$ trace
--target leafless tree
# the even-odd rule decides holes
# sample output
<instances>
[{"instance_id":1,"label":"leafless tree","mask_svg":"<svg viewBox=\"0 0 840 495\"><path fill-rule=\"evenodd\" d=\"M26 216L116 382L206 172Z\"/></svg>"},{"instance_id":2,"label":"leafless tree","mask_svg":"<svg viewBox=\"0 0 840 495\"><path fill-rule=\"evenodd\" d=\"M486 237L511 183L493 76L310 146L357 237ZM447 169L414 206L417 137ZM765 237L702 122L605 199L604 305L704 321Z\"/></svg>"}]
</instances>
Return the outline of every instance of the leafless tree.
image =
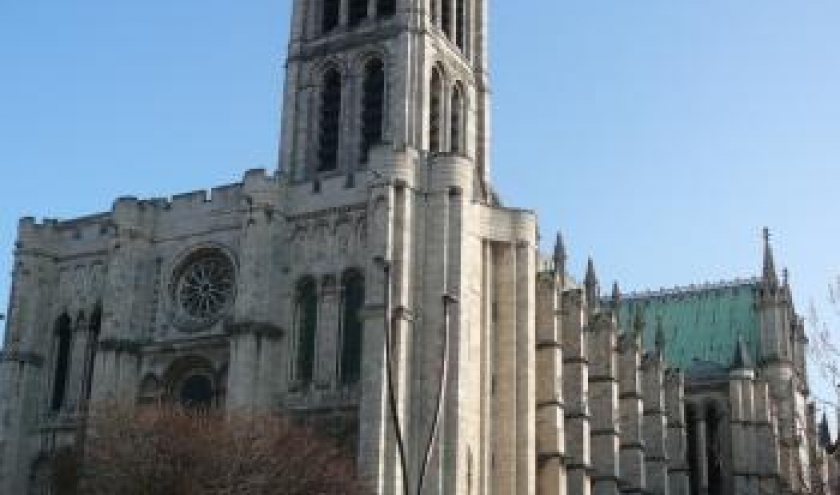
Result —
<instances>
[{"instance_id":1,"label":"leafless tree","mask_svg":"<svg viewBox=\"0 0 840 495\"><path fill-rule=\"evenodd\" d=\"M351 456L340 444L288 418L270 415L226 415L167 406L132 410L116 408L101 409L91 414L82 449L61 452L54 458L52 471L53 483L59 495L114 495L355 495L363 493Z\"/></svg>"}]
</instances>

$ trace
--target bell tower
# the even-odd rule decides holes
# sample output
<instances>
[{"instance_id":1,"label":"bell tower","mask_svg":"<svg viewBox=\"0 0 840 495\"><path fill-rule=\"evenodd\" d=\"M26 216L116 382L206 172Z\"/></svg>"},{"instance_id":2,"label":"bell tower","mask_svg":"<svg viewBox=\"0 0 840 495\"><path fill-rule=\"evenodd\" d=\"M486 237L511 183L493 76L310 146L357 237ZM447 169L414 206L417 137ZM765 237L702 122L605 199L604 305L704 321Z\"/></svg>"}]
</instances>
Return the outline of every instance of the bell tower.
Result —
<instances>
[{"instance_id":1,"label":"bell tower","mask_svg":"<svg viewBox=\"0 0 840 495\"><path fill-rule=\"evenodd\" d=\"M398 150L409 148L431 154L451 153L468 158L476 164L481 180L488 181L488 95L486 41L487 9L485 0L295 0L294 5L284 93L279 166L295 183L351 173L368 167L368 151L373 147L383 144Z\"/></svg>"}]
</instances>

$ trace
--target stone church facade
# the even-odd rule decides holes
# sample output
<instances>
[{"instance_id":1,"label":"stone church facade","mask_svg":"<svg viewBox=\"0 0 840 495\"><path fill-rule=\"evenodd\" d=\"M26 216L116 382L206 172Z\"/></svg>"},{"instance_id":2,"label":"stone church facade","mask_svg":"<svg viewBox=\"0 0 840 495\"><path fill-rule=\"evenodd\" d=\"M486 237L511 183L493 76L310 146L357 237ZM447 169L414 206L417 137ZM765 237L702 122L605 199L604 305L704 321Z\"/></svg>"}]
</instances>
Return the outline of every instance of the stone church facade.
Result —
<instances>
[{"instance_id":1,"label":"stone church facade","mask_svg":"<svg viewBox=\"0 0 840 495\"><path fill-rule=\"evenodd\" d=\"M762 274L754 279L659 292L603 296L592 262L581 284L568 274L562 238L552 253L540 254L536 213L503 205L490 184L486 0L299 0L294 2L277 172L247 171L240 183L163 199L119 198L108 212L66 221L20 221L0 381L0 494L42 494L45 463L53 452L76 441L89 404L179 401L232 410L280 411L345 424L354 434L359 470L376 494L400 494L404 485L391 418L386 363L390 357L395 408L405 440L410 482L414 482L436 414L439 378L446 371L438 441L433 450L424 493L469 495L764 494L824 493L826 469L807 388L804 323L795 310L786 276L778 277L768 236Z\"/></svg>"}]
</instances>

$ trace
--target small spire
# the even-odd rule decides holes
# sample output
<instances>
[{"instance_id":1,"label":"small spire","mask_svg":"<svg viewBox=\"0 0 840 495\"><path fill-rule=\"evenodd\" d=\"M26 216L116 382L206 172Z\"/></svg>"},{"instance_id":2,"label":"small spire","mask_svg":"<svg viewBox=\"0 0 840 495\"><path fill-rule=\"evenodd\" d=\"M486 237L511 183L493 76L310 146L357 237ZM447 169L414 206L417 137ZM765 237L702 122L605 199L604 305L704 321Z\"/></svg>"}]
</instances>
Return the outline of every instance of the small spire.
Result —
<instances>
[{"instance_id":1,"label":"small spire","mask_svg":"<svg viewBox=\"0 0 840 495\"><path fill-rule=\"evenodd\" d=\"M567 262L567 253L562 233L558 232L557 235L555 244L553 257L555 273L559 274L560 276L564 275L566 260Z\"/></svg>"},{"instance_id":2,"label":"small spire","mask_svg":"<svg viewBox=\"0 0 840 495\"><path fill-rule=\"evenodd\" d=\"M765 227L763 231L764 245L764 255L763 280L766 286L772 288L777 288L779 283L778 276L776 271L774 257L771 240L771 233L769 229Z\"/></svg>"},{"instance_id":3,"label":"small spire","mask_svg":"<svg viewBox=\"0 0 840 495\"><path fill-rule=\"evenodd\" d=\"M587 270L584 282L587 300L588 303L591 309L595 309L599 306L600 292L599 282L595 270L594 260L590 257L588 261Z\"/></svg>"},{"instance_id":4,"label":"small spire","mask_svg":"<svg viewBox=\"0 0 840 495\"><path fill-rule=\"evenodd\" d=\"M751 369L752 367L750 356L743 338L739 336L731 369L738 370Z\"/></svg>"},{"instance_id":5,"label":"small spire","mask_svg":"<svg viewBox=\"0 0 840 495\"><path fill-rule=\"evenodd\" d=\"M832 444L831 434L826 414L824 410L822 418L818 427L818 437L819 445L824 449L828 449Z\"/></svg>"},{"instance_id":6,"label":"small spire","mask_svg":"<svg viewBox=\"0 0 840 495\"><path fill-rule=\"evenodd\" d=\"M622 296L620 287L618 281L615 281L613 285L612 294L612 301L613 309L617 311L620 305Z\"/></svg>"}]
</instances>

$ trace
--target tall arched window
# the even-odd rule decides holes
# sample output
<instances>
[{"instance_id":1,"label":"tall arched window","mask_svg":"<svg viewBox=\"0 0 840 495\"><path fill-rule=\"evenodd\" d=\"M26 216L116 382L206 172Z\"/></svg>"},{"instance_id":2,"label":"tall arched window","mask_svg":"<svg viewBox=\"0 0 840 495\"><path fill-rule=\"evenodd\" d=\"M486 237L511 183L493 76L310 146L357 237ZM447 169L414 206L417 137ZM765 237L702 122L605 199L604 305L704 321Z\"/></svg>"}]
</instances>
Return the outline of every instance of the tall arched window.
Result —
<instances>
[{"instance_id":1,"label":"tall arched window","mask_svg":"<svg viewBox=\"0 0 840 495\"><path fill-rule=\"evenodd\" d=\"M465 113L463 91L460 85L455 85L453 89L451 100L451 110L450 131L451 151L454 153L461 153L464 151L463 140L464 115Z\"/></svg>"},{"instance_id":2,"label":"tall arched window","mask_svg":"<svg viewBox=\"0 0 840 495\"><path fill-rule=\"evenodd\" d=\"M455 20L456 38L456 45L463 51L466 45L466 0L456 0Z\"/></svg>"},{"instance_id":3,"label":"tall arched window","mask_svg":"<svg viewBox=\"0 0 840 495\"><path fill-rule=\"evenodd\" d=\"M340 17L340 0L322 0L322 29L324 32L328 32L334 29L338 26Z\"/></svg>"},{"instance_id":4,"label":"tall arched window","mask_svg":"<svg viewBox=\"0 0 840 495\"><path fill-rule=\"evenodd\" d=\"M98 304L91 317L89 324L89 336L88 347L86 350L85 362L84 395L85 399L89 401L91 396L92 383L96 352L98 345L101 330L102 314L102 308Z\"/></svg>"},{"instance_id":5,"label":"tall arched window","mask_svg":"<svg viewBox=\"0 0 840 495\"><path fill-rule=\"evenodd\" d=\"M55 330L56 349L51 408L52 411L59 411L65 402L72 340L72 322L70 317L66 313L57 319Z\"/></svg>"},{"instance_id":6,"label":"tall arched window","mask_svg":"<svg viewBox=\"0 0 840 495\"><path fill-rule=\"evenodd\" d=\"M366 162L370 148L381 142L383 136L384 124L385 74L384 65L380 59L373 59L366 64L363 87L362 118L362 138L361 161Z\"/></svg>"},{"instance_id":7,"label":"tall arched window","mask_svg":"<svg viewBox=\"0 0 840 495\"><path fill-rule=\"evenodd\" d=\"M396 0L378 0L377 5L377 17L381 18L393 16L396 12Z\"/></svg>"},{"instance_id":8,"label":"tall arched window","mask_svg":"<svg viewBox=\"0 0 840 495\"><path fill-rule=\"evenodd\" d=\"M714 404L708 404L706 410L707 442L706 453L707 451L708 481L709 493L723 493L723 470L724 454L721 450L722 441L721 436L722 433L721 428L721 416Z\"/></svg>"},{"instance_id":9,"label":"tall arched window","mask_svg":"<svg viewBox=\"0 0 840 495\"><path fill-rule=\"evenodd\" d=\"M432 70L430 86L429 115L429 149L432 153L441 151L441 134L440 123L442 112L442 78L439 70L436 68Z\"/></svg>"},{"instance_id":10,"label":"tall arched window","mask_svg":"<svg viewBox=\"0 0 840 495\"><path fill-rule=\"evenodd\" d=\"M340 118L342 103L342 81L341 76L337 70L331 69L324 76L321 97L321 104L319 134L319 171L327 171L336 170L338 163L338 155L340 124Z\"/></svg>"},{"instance_id":11,"label":"tall arched window","mask_svg":"<svg viewBox=\"0 0 840 495\"><path fill-rule=\"evenodd\" d=\"M441 0L441 28L447 38L452 39L452 0Z\"/></svg>"},{"instance_id":12,"label":"tall arched window","mask_svg":"<svg viewBox=\"0 0 840 495\"><path fill-rule=\"evenodd\" d=\"M297 353L296 364L296 378L303 384L309 384L312 380L314 375L316 332L317 326L318 298L316 282L312 277L307 277L298 282L296 298Z\"/></svg>"},{"instance_id":13,"label":"tall arched window","mask_svg":"<svg viewBox=\"0 0 840 495\"><path fill-rule=\"evenodd\" d=\"M430 13L431 21L433 25L439 25L440 17L440 9L439 0L429 0L430 4Z\"/></svg>"},{"instance_id":14,"label":"tall arched window","mask_svg":"<svg viewBox=\"0 0 840 495\"><path fill-rule=\"evenodd\" d=\"M350 0L348 12L348 22L351 27L361 24L368 16L368 0Z\"/></svg>"},{"instance_id":15,"label":"tall arched window","mask_svg":"<svg viewBox=\"0 0 840 495\"><path fill-rule=\"evenodd\" d=\"M361 375L362 342L363 334L363 323L360 313L365 303L365 287L363 274L356 270L347 270L342 277L342 339L340 377L343 384L348 385L358 383Z\"/></svg>"}]
</instances>

